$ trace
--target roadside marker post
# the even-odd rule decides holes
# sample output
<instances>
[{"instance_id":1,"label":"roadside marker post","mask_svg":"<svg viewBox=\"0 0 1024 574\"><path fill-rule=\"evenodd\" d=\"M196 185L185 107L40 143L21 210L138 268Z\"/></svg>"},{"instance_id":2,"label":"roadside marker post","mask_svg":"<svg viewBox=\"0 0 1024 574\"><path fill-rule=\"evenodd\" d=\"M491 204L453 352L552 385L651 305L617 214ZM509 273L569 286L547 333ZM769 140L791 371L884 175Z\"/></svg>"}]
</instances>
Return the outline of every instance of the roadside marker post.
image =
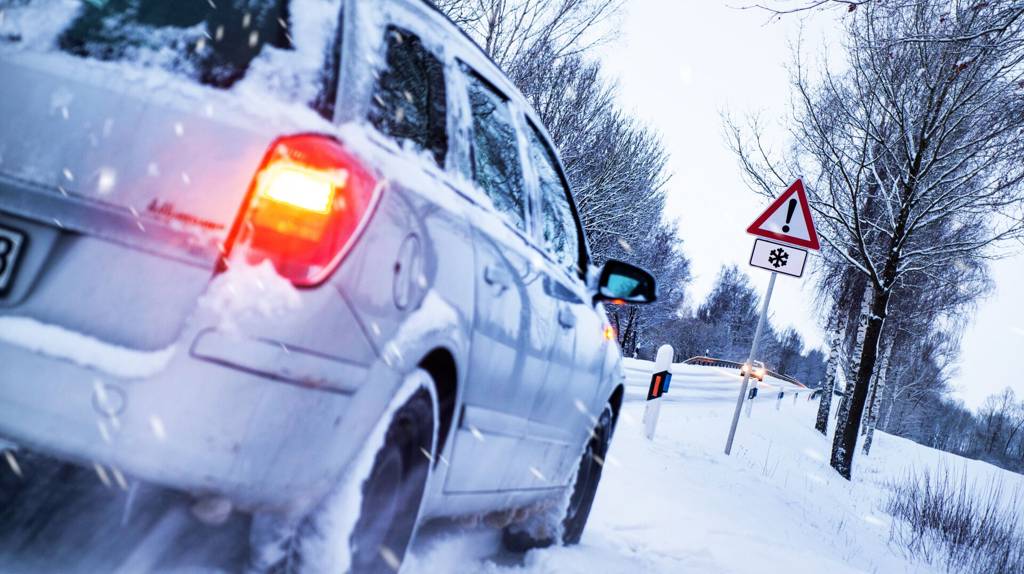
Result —
<instances>
[{"instance_id":1,"label":"roadside marker post","mask_svg":"<svg viewBox=\"0 0 1024 574\"><path fill-rule=\"evenodd\" d=\"M771 274L747 363L751 368L746 369L740 388L725 447L724 453L730 456L743 404L747 396L750 375L758 349L758 345L763 329L777 276L781 273L800 278L802 274L809 250L819 250L820 246L802 179L796 179L747 229L747 233L763 238L755 240L750 262L752 266L768 270ZM753 398L748 403L747 417L751 413ZM781 402L782 393L777 401Z\"/></svg>"},{"instance_id":2,"label":"roadside marker post","mask_svg":"<svg viewBox=\"0 0 1024 574\"><path fill-rule=\"evenodd\" d=\"M648 440L653 440L660 411L660 397L668 391L671 379L671 364L674 353L673 346L666 344L659 347L655 361L643 417L645 435Z\"/></svg>"}]
</instances>

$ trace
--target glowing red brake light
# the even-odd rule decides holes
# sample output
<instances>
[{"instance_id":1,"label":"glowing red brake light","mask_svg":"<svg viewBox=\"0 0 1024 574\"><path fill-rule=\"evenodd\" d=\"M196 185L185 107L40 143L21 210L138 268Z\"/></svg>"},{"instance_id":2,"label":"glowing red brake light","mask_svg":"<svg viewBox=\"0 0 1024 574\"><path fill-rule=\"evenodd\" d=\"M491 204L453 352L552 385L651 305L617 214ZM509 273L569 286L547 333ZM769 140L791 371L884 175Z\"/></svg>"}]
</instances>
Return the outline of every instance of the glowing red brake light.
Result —
<instances>
[{"instance_id":1,"label":"glowing red brake light","mask_svg":"<svg viewBox=\"0 0 1024 574\"><path fill-rule=\"evenodd\" d=\"M336 190L345 188L348 171L324 172L289 162L278 162L269 166L258 174L256 194L258 198L325 215L330 213Z\"/></svg>"},{"instance_id":2,"label":"glowing red brake light","mask_svg":"<svg viewBox=\"0 0 1024 574\"><path fill-rule=\"evenodd\" d=\"M272 145L253 181L246 206L230 238L227 250L230 256L253 264L270 259L278 272L298 286L312 286L320 283L336 268L372 207L376 192L376 180L338 141L325 136L307 134L281 138Z\"/></svg>"}]
</instances>

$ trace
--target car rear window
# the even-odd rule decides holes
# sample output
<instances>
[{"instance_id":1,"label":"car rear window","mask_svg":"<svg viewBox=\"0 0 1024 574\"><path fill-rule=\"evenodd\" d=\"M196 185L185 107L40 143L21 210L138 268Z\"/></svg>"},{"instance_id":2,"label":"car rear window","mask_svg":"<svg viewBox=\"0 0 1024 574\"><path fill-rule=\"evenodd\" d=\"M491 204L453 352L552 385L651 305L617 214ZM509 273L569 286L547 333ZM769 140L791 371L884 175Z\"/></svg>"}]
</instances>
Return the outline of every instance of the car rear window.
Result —
<instances>
[{"instance_id":1,"label":"car rear window","mask_svg":"<svg viewBox=\"0 0 1024 574\"><path fill-rule=\"evenodd\" d=\"M231 86L245 75L252 61L267 44L284 50L293 48L288 32L288 0L219 0L215 2L204 0L95 0L95 4L83 2L83 9L58 39L60 48L69 53L93 59L141 61L183 73L207 85L226 88Z\"/></svg>"},{"instance_id":2,"label":"car rear window","mask_svg":"<svg viewBox=\"0 0 1024 574\"><path fill-rule=\"evenodd\" d=\"M328 118L333 109L333 98L340 58L341 0L82 0L50 38L34 47L50 45L49 50L98 61L122 63L141 68L158 68L207 86L226 90L251 77L253 83L286 101L303 101ZM5 42L30 44L39 22L61 16L53 0L0 0L0 9L6 8L14 22L23 22L21 29L3 30Z\"/></svg>"}]
</instances>

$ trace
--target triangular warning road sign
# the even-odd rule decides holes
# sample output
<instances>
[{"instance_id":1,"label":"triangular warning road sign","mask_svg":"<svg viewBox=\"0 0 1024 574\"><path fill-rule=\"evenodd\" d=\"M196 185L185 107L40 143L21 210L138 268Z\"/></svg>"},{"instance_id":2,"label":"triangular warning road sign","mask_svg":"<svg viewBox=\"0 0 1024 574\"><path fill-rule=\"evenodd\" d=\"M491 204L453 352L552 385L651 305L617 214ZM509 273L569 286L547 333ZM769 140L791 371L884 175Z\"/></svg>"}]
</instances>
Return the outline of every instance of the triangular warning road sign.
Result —
<instances>
[{"instance_id":1,"label":"triangular warning road sign","mask_svg":"<svg viewBox=\"0 0 1024 574\"><path fill-rule=\"evenodd\" d=\"M754 235L776 240L812 250L820 250L820 244L816 233L802 179L798 179L748 227L747 232Z\"/></svg>"}]
</instances>

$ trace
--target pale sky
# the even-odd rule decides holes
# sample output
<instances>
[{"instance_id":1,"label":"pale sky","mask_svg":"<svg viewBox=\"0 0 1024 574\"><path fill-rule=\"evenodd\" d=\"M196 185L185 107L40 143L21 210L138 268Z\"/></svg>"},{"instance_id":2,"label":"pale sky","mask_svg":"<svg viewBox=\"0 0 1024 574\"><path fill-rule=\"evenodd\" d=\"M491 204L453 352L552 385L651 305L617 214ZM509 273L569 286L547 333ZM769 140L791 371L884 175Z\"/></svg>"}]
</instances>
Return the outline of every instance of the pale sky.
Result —
<instances>
[{"instance_id":1,"label":"pale sky","mask_svg":"<svg viewBox=\"0 0 1024 574\"><path fill-rule=\"evenodd\" d=\"M670 215L678 218L685 252L691 258L694 280L690 288L691 301L705 298L722 264L736 264L746 268L760 294L765 291L770 273L748 266L753 237L744 231L768 204L745 186L734 156L725 143L720 113L726 110L738 117L760 111L765 122L774 124L771 134L779 151L787 145L782 125L788 118L789 87L786 66L791 60L791 46L803 27L805 52L816 58L826 45L835 45L839 12L788 17L771 23L762 11L733 9L743 0L627 0L621 24L621 33L599 51L609 77L619 83L620 103L659 131L671 156L668 209ZM954 380L959 388L957 395L970 407L978 407L985 397L1010 385L1024 396L1024 376L1016 364L1024 347L1024 255L995 263L996 294L980 305L965 335L960 369ZM781 329L791 325L798 329L809 344L823 347L823 335L810 300L814 291L806 274L804 280L779 276L769 310L775 326Z\"/></svg>"}]
</instances>

